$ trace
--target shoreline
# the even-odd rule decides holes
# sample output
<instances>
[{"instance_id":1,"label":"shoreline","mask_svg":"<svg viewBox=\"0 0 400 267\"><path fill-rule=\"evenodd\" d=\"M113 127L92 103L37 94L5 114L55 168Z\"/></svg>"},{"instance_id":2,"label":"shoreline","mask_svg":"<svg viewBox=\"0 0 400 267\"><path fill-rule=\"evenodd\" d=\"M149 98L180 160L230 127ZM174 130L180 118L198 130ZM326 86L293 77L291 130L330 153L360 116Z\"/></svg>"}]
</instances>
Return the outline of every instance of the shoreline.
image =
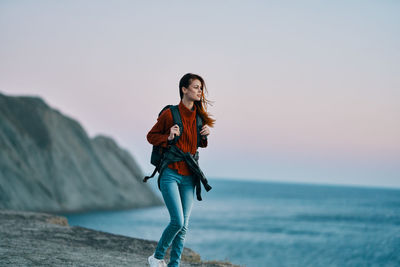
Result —
<instances>
[{"instance_id":1,"label":"shoreline","mask_svg":"<svg viewBox=\"0 0 400 267\"><path fill-rule=\"evenodd\" d=\"M156 241L142 239L108 233L78 226L70 226L66 217L59 215L41 212L23 211L1 209L0 214L0 240L0 249L2 256L0 260L0 266L20 266L24 265L45 266L64 266L68 265L79 266L148 266L147 257L152 254L157 244ZM220 267L240 267L229 262L213 261L202 261L200 255L190 249L185 247L182 254L181 267L197 266ZM165 259L168 263L170 249L168 249Z\"/></svg>"}]
</instances>

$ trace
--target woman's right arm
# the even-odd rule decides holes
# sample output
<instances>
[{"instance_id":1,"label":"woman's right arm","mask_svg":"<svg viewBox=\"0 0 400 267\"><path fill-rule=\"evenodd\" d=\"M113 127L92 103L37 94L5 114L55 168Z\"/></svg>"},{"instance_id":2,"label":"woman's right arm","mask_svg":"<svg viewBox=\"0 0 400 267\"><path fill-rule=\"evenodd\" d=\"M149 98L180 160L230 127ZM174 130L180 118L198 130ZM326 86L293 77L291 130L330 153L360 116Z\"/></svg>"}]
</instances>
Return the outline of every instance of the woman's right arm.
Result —
<instances>
[{"instance_id":1,"label":"woman's right arm","mask_svg":"<svg viewBox=\"0 0 400 267\"><path fill-rule=\"evenodd\" d=\"M171 113L170 109L167 109L162 112L158 118L156 123L148 133L147 135L147 139L150 144L157 146L161 145L163 147L167 147L168 145L168 137L170 134L170 129L173 125L172 113Z\"/></svg>"}]
</instances>

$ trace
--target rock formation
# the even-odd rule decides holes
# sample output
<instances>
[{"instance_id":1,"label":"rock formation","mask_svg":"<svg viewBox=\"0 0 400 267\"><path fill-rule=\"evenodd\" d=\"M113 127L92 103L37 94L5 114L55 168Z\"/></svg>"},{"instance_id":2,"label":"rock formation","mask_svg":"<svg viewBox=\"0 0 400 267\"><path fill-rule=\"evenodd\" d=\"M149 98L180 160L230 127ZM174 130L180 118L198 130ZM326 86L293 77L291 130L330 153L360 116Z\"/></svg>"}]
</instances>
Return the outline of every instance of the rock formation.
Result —
<instances>
[{"instance_id":1,"label":"rock formation","mask_svg":"<svg viewBox=\"0 0 400 267\"><path fill-rule=\"evenodd\" d=\"M162 200L152 191L148 185L142 182L143 172L127 150L119 147L112 138L100 135L91 139L80 124L75 120L50 107L40 97L22 96L8 96L0 93L0 208L50 212L75 212L106 209L124 209L157 205L162 205Z\"/></svg>"}]
</instances>

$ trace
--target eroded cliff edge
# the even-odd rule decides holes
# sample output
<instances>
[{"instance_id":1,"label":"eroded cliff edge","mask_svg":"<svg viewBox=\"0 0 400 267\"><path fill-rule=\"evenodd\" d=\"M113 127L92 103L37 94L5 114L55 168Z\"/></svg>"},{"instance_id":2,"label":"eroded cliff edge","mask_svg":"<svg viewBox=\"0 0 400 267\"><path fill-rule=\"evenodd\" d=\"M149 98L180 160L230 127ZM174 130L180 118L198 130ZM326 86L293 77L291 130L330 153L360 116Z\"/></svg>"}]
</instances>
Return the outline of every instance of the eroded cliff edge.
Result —
<instances>
[{"instance_id":1,"label":"eroded cliff edge","mask_svg":"<svg viewBox=\"0 0 400 267\"><path fill-rule=\"evenodd\" d=\"M77 226L69 226L66 217L51 214L0 209L0 266L94 266L98 267L119 266L141 267L148 266L147 257L153 253L157 243L152 241L107 233ZM182 267L200 266L205 267L235 267L228 262L203 262L198 254L185 247L182 256ZM166 256L167 263L169 255L169 249Z\"/></svg>"}]
</instances>

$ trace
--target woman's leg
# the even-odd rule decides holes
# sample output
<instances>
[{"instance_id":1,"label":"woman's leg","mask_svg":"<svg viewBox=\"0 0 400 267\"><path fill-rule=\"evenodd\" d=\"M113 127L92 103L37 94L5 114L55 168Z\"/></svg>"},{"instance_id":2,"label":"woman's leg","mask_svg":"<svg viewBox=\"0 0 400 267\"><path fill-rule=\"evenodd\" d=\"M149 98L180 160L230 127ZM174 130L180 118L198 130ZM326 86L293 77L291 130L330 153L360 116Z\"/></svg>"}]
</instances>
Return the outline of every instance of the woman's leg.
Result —
<instances>
[{"instance_id":1,"label":"woman's leg","mask_svg":"<svg viewBox=\"0 0 400 267\"><path fill-rule=\"evenodd\" d=\"M169 267L175 267L179 266L181 255L183 250L186 233L188 228L188 224L191 211L193 205L194 193L194 181L192 176L182 176L182 180L179 186L179 190L184 219L183 226L173 240L171 249Z\"/></svg>"},{"instance_id":2,"label":"woman's leg","mask_svg":"<svg viewBox=\"0 0 400 267\"><path fill-rule=\"evenodd\" d=\"M164 231L157 245L154 257L157 259L163 259L166 251L171 244L173 240L176 235L182 228L184 223L184 219L182 207L180 194L178 186L181 180L181 176L175 171L167 167L163 172L160 178L160 187L163 197L165 203L169 212L170 216L170 222Z\"/></svg>"}]
</instances>

